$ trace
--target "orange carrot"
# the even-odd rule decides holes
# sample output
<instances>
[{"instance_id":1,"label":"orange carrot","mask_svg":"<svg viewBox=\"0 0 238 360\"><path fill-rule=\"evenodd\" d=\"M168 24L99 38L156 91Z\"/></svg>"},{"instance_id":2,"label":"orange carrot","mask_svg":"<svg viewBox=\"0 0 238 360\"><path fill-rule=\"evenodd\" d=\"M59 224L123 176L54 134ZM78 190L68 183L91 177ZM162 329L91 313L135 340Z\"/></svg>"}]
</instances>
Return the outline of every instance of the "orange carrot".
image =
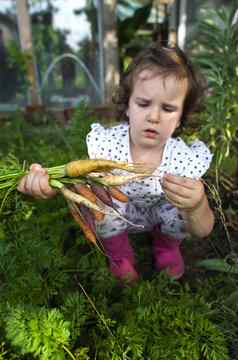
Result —
<instances>
[{"instance_id":1,"label":"orange carrot","mask_svg":"<svg viewBox=\"0 0 238 360\"><path fill-rule=\"evenodd\" d=\"M127 195L122 192L122 191L115 187L109 187L108 189L112 197L117 200L123 202L128 202L128 200L129 200Z\"/></svg>"},{"instance_id":2,"label":"orange carrot","mask_svg":"<svg viewBox=\"0 0 238 360\"><path fill-rule=\"evenodd\" d=\"M82 195L84 197L89 200L93 203L96 204L97 202L97 198L95 194L92 191L87 185L79 184L81 185L74 185L74 187L78 193ZM92 209L91 210L94 216L97 221L101 221L104 217L104 214L98 210Z\"/></svg>"},{"instance_id":3,"label":"orange carrot","mask_svg":"<svg viewBox=\"0 0 238 360\"><path fill-rule=\"evenodd\" d=\"M75 221L77 222L84 234L86 239L95 244L96 244L96 236L90 227L83 219L80 213L76 207L70 206L70 211Z\"/></svg>"},{"instance_id":4,"label":"orange carrot","mask_svg":"<svg viewBox=\"0 0 238 360\"><path fill-rule=\"evenodd\" d=\"M97 198L96 196L88 186L84 184L74 184L74 187L77 192L92 202L95 203L97 202Z\"/></svg>"}]
</instances>

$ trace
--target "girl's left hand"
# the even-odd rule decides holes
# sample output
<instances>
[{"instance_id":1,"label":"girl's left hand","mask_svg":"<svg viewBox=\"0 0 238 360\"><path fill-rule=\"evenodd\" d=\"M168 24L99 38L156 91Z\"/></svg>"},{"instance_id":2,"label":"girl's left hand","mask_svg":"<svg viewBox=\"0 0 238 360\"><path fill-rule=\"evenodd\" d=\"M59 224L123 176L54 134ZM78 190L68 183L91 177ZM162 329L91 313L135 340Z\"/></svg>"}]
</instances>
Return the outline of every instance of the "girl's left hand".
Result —
<instances>
[{"instance_id":1,"label":"girl's left hand","mask_svg":"<svg viewBox=\"0 0 238 360\"><path fill-rule=\"evenodd\" d=\"M165 174L162 183L162 187L169 202L179 209L190 212L198 208L203 201L206 197L203 184L201 180L192 179L187 177L176 176L168 174Z\"/></svg>"}]
</instances>

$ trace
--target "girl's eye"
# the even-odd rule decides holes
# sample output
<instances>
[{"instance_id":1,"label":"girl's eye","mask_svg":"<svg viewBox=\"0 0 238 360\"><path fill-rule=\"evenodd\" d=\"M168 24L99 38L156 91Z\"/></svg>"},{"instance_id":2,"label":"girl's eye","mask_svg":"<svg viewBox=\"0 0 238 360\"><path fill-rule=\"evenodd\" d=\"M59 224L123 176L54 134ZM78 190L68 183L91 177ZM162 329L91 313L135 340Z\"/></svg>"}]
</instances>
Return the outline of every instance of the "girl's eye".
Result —
<instances>
[{"instance_id":1,"label":"girl's eye","mask_svg":"<svg viewBox=\"0 0 238 360\"><path fill-rule=\"evenodd\" d=\"M150 104L146 103L137 103L138 106L144 108L148 106Z\"/></svg>"},{"instance_id":2,"label":"girl's eye","mask_svg":"<svg viewBox=\"0 0 238 360\"><path fill-rule=\"evenodd\" d=\"M170 113L175 111L175 108L174 107L170 107L170 106L165 105L162 107L165 112L169 112Z\"/></svg>"}]
</instances>

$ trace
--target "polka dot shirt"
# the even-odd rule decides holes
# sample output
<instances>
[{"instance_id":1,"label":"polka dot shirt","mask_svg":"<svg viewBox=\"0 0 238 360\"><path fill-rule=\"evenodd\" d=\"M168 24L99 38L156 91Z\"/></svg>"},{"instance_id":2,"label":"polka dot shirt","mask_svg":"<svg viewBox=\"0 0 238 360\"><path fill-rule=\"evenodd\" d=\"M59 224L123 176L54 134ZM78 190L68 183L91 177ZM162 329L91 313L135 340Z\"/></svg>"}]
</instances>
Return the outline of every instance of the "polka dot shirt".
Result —
<instances>
[{"instance_id":1,"label":"polka dot shirt","mask_svg":"<svg viewBox=\"0 0 238 360\"><path fill-rule=\"evenodd\" d=\"M178 210L167 201L162 190L160 180L165 172L175 175L184 176L192 178L199 178L205 173L209 166L212 159L212 155L204 143L200 141L196 141L190 146L186 145L184 141L180 138L169 138L166 142L160 166L154 171L153 176L131 182L121 187L121 190L128 195L129 203L117 203L118 208L123 215L134 224L142 225L141 231L135 227L131 227L123 220L109 216L105 216L104 219L97 224L97 232L103 239L120 233L126 230L130 232L151 231L155 225L159 224L162 232L181 240L187 236L185 223ZM129 141L129 127L127 123L123 124L109 128L105 128L98 124L93 124L92 129L87 136L88 155L92 159L97 159L101 158L105 159L132 162ZM114 172L121 172L121 169Z\"/></svg>"},{"instance_id":2,"label":"polka dot shirt","mask_svg":"<svg viewBox=\"0 0 238 360\"><path fill-rule=\"evenodd\" d=\"M131 182L121 188L128 196L133 203L138 206L154 206L159 200L163 199L163 191L161 187L160 180L164 173L169 173L175 175L184 176L192 178L200 178L208 170L212 157L210 151L204 143L198 140L188 147L181 138L169 138L165 145L162 161L160 165L153 174L155 176L136 181ZM129 140L129 125L125 123L109 128L105 128L96 122L87 136L88 155L92 159L97 159L101 158L106 159L131 162L131 158Z\"/></svg>"}]
</instances>

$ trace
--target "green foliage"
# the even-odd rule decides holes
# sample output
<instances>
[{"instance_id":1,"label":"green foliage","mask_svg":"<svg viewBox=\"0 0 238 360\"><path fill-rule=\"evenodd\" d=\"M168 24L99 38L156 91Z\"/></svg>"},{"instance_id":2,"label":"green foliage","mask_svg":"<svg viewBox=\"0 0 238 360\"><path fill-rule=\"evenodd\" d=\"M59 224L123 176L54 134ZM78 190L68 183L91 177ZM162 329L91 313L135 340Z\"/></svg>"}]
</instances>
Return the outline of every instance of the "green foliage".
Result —
<instances>
[{"instance_id":1,"label":"green foliage","mask_svg":"<svg viewBox=\"0 0 238 360\"><path fill-rule=\"evenodd\" d=\"M232 176L237 174L238 165L237 158L238 144L237 140L238 126L238 108L237 104L238 90L238 24L233 23L234 16L238 5L237 1L232 0L229 8L222 7L215 9L202 9L201 14L192 48L195 60L201 68L208 80L208 96L206 97L205 108L199 119L199 134L206 140L215 156L213 162L213 179L216 184L218 197L215 206L218 217L224 228L213 233L213 245L218 250L216 254L211 255L212 258L201 261L198 266L211 272L220 272L227 281L232 280L236 286L226 287L226 294L217 295L220 301L216 303L218 310L217 317L229 341L236 346L235 354L237 360L237 341L236 322L232 320L237 310L231 309L224 301L229 297L233 298L237 288L237 257L236 253L237 243L237 232L233 233L232 228L226 225L232 214L237 212L237 202L232 193L233 186L226 188L224 176L233 184ZM226 258L216 258L222 255ZM227 190L221 193L221 189ZM220 234L224 232L224 237Z\"/></svg>"},{"instance_id":2,"label":"green foliage","mask_svg":"<svg viewBox=\"0 0 238 360\"><path fill-rule=\"evenodd\" d=\"M205 110L202 114L201 119L203 126L199 128L203 137L209 142L212 149L215 154L215 159L214 163L217 171L225 170L230 173L234 172L237 167L237 128L238 108L237 102L238 92L238 66L237 62L238 54L238 25L231 24L237 7L234 1L234 6L230 9L223 7L216 9L205 9L198 23L197 35L192 47L194 55L194 59L199 65L205 74L208 80L209 90L209 95L206 99L206 106ZM228 156L230 159L230 164L228 170L227 163Z\"/></svg>"},{"instance_id":3,"label":"green foliage","mask_svg":"<svg viewBox=\"0 0 238 360\"><path fill-rule=\"evenodd\" d=\"M82 292L74 291L76 292L70 293L67 295L61 308L62 313L64 314L64 318L70 320L70 324L71 324L70 328L71 338L75 342L80 335L82 329L90 315L88 307L88 304L86 299Z\"/></svg>"},{"instance_id":4,"label":"green foliage","mask_svg":"<svg viewBox=\"0 0 238 360\"><path fill-rule=\"evenodd\" d=\"M132 16L122 20L117 19L118 27L118 40L120 52L121 62L122 63L126 56L133 56L137 51L143 47L142 43L142 39L137 37L137 31L145 26L151 13L152 6L154 1L149 1L144 5L135 10ZM122 5L129 9L134 6L130 2L126 1L121 1L121 5ZM148 37L144 42L148 41Z\"/></svg>"},{"instance_id":5,"label":"green foliage","mask_svg":"<svg viewBox=\"0 0 238 360\"><path fill-rule=\"evenodd\" d=\"M70 218L66 205L61 197L44 202L31 200L18 193L10 197L1 216L1 236L0 251L2 280L0 285L2 299L7 299L15 303L22 302L37 304L47 303L52 296L56 296L66 283L70 283L70 273L64 270L75 266L76 256L68 257L66 249L73 248L77 254L77 239L81 232L77 232L75 237L70 235L76 231L77 227ZM89 129L89 125L92 119L88 117L86 108L82 108L76 112L71 126L66 129L55 123L49 124L49 120L40 124L38 119L34 117L33 122L26 122L20 114L11 122L7 122L2 130L3 141L1 141L1 168L4 169L4 164L16 166L16 156L19 161L19 168L23 163L40 162L47 166L48 164L59 165L75 158L81 158L86 156L86 142L78 140L84 138ZM7 150L14 154L9 157L5 154ZM12 136L12 141L8 140ZM11 146L6 146L7 142Z\"/></svg>"},{"instance_id":6,"label":"green foliage","mask_svg":"<svg viewBox=\"0 0 238 360\"><path fill-rule=\"evenodd\" d=\"M7 49L9 54L9 59L8 57L9 65L12 67L17 67L18 71L18 77L20 73L22 77L23 76L25 76L22 74L26 74L27 66L27 55L23 52L20 49L18 43L12 40L13 41L9 41L7 45Z\"/></svg>"},{"instance_id":7,"label":"green foliage","mask_svg":"<svg viewBox=\"0 0 238 360\"><path fill-rule=\"evenodd\" d=\"M10 153L14 155L23 165L23 160L28 165L33 162L39 162L48 167L54 165L61 165L72 159L86 157L86 148L85 137L89 130L91 124L94 120L92 116L89 116L89 110L86 105L81 104L80 108L77 109L73 115L70 126L66 126L57 122L55 118L49 113L41 112L33 114L26 118L24 114L19 112L5 122L0 123L1 138L0 153L0 157L4 162L6 156Z\"/></svg>"},{"instance_id":8,"label":"green foliage","mask_svg":"<svg viewBox=\"0 0 238 360\"><path fill-rule=\"evenodd\" d=\"M211 322L212 308L200 294L193 295L188 287L183 288L179 285L169 283L165 277L159 276L151 282L142 282L132 289L117 289L117 296L113 298L113 291L111 287L111 298L104 299L104 303L100 303L100 294L98 294L96 306L97 312L93 312L90 302L79 293L69 295L60 311L60 318L71 319L71 326L66 328L75 332L76 338L81 339L82 346L80 351L88 357L86 348L90 348L90 352L93 360L96 353L98 359L145 359L158 360L167 358L174 359L188 359L190 355L193 360L208 359L229 359L224 338L218 327ZM34 352L33 345L37 344L37 349L45 340L40 336L41 332L45 333L45 328L48 328L42 320L49 311L45 309L40 311L36 308L23 312L22 308L17 307L11 312L11 316L7 316L6 322L7 336L15 340L11 342L16 346L21 344L21 352ZM52 328L53 326L49 320L46 324ZM61 337L57 333L58 345ZM15 335L17 325L17 338ZM35 333L32 329L37 329Z\"/></svg>"},{"instance_id":9,"label":"green foliage","mask_svg":"<svg viewBox=\"0 0 238 360\"><path fill-rule=\"evenodd\" d=\"M1 342L0 345L0 360L15 360L20 359L19 355L18 355L9 349L8 348L5 342Z\"/></svg>"},{"instance_id":10,"label":"green foliage","mask_svg":"<svg viewBox=\"0 0 238 360\"><path fill-rule=\"evenodd\" d=\"M124 289L122 296L117 302L111 305L113 318L120 319L120 322L111 323L114 336L107 337L104 341L96 338L98 351L99 359L149 359L153 360L172 359L186 359L190 358L194 360L205 359L229 359L224 338L219 328L210 321L211 306L207 304L201 295L192 295L189 288L184 288L178 285L170 284L165 277L160 276L151 281L142 282L132 289ZM104 329L100 328L100 333ZM105 336L107 332L104 328Z\"/></svg>"},{"instance_id":11,"label":"green foliage","mask_svg":"<svg viewBox=\"0 0 238 360\"><path fill-rule=\"evenodd\" d=\"M238 274L238 267L236 263L229 264L226 260L227 259L219 259L213 258L215 259L207 259L203 260L198 263L198 266L202 267L208 270L219 271L223 272L228 273Z\"/></svg>"},{"instance_id":12,"label":"green foliage","mask_svg":"<svg viewBox=\"0 0 238 360\"><path fill-rule=\"evenodd\" d=\"M7 199L6 206L0 216L0 333L3 344L0 348L0 359L32 360L32 358L43 359L117 360L164 359L223 360L228 359L226 339L232 344L236 326L235 320L231 335L220 308L215 308L201 295L204 291L203 287L194 289L171 282L161 275L150 281L141 280L139 284L131 288L121 288L111 276L107 269L105 257L86 242L79 229L68 214L68 210L62 198L56 198L45 201L36 201L17 193ZM1 124L0 140L1 164L3 170L6 163L14 165L19 158L19 169L33 162L40 162L46 166L60 165L70 160L86 157L85 137L94 118L88 115L88 109L82 106L74 115L72 121L65 126L58 125L49 114L37 114L26 121L21 114ZM215 294L208 294L206 298L217 299ZM138 256L144 256L145 251L141 248ZM226 314L231 321L231 312Z\"/></svg>"},{"instance_id":13,"label":"green foliage","mask_svg":"<svg viewBox=\"0 0 238 360\"><path fill-rule=\"evenodd\" d=\"M229 353L231 359L237 360L238 338L238 320L237 316L238 306L238 298L237 293L238 281L237 276L229 276L225 273L221 273L218 275L214 276L214 273L209 273L213 275L211 275L199 280L200 285L202 285L203 289L203 296L206 298L212 299L211 319L217 323L225 336L228 345L230 350Z\"/></svg>"},{"instance_id":14,"label":"green foliage","mask_svg":"<svg viewBox=\"0 0 238 360\"><path fill-rule=\"evenodd\" d=\"M40 309L28 307L24 307L17 306L17 307L9 309L9 313L6 319L6 338L11 341L11 344L15 347L17 347L22 354L31 353L38 356L40 360L65 360L65 354L64 347L68 346L70 334L69 329L70 323L64 320L63 316L58 309L48 309L41 307Z\"/></svg>"}]
</instances>

